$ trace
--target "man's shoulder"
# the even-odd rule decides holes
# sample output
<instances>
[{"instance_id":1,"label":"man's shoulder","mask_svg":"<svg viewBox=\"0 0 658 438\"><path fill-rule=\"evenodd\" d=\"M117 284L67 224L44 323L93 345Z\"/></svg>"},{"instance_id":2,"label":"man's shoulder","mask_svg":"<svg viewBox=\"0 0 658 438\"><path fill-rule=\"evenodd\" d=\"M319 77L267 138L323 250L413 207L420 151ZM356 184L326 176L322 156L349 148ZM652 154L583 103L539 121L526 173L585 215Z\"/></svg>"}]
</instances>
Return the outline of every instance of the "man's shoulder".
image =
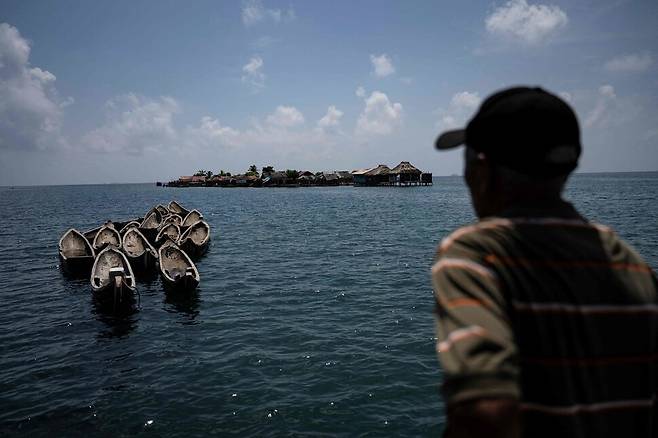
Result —
<instances>
[{"instance_id":1,"label":"man's shoulder","mask_svg":"<svg viewBox=\"0 0 658 438\"><path fill-rule=\"evenodd\" d=\"M580 219L553 217L487 217L475 223L458 228L441 241L437 253L437 258L456 251L468 250L475 253L514 249L521 241L535 238L545 238L549 235L559 236L568 243L571 236L588 234L591 238L592 234L612 248L632 250L629 245L619 238L613 230L608 226Z\"/></svg>"},{"instance_id":2,"label":"man's shoulder","mask_svg":"<svg viewBox=\"0 0 658 438\"><path fill-rule=\"evenodd\" d=\"M503 237L512 230L514 223L510 218L489 217L481 220L475 223L463 226L454 231L442 240L438 248L438 257L460 249L470 249L474 251L483 250Z\"/></svg>"}]
</instances>

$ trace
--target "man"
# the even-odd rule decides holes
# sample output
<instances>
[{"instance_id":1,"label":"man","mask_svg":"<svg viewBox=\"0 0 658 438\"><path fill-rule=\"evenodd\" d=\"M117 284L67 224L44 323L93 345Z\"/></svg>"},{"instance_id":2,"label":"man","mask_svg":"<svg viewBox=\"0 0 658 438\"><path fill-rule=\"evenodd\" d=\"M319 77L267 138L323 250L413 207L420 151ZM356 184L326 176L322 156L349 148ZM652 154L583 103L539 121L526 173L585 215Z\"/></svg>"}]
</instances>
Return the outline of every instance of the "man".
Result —
<instances>
[{"instance_id":1,"label":"man","mask_svg":"<svg viewBox=\"0 0 658 438\"><path fill-rule=\"evenodd\" d=\"M449 149L465 144L465 178L479 222L455 231L441 243L432 273L437 309L438 351L444 378L442 389L447 408L446 437L658 437L657 381L658 337L658 280L646 263L608 227L588 222L560 195L570 173L576 168L581 149L578 123L572 110L562 99L541 89L520 87L499 91L486 100L465 129L443 133L436 141L437 149Z\"/></svg>"}]
</instances>

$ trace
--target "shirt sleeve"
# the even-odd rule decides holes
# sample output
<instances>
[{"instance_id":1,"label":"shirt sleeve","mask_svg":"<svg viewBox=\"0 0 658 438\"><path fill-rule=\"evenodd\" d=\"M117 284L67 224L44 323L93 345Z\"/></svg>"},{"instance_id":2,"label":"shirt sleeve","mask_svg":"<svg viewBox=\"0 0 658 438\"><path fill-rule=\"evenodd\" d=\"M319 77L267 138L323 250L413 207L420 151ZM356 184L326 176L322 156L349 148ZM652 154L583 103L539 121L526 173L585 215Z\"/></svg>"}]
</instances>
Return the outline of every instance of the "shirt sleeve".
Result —
<instances>
[{"instance_id":1,"label":"shirt sleeve","mask_svg":"<svg viewBox=\"0 0 658 438\"><path fill-rule=\"evenodd\" d=\"M444 380L442 390L445 400L449 404L480 398L503 397L520 399L518 353L497 274L481 260L483 255L455 241L449 249L440 252L437 260L432 269L432 279L437 308L436 318L437 340L437 350L442 367Z\"/></svg>"}]
</instances>

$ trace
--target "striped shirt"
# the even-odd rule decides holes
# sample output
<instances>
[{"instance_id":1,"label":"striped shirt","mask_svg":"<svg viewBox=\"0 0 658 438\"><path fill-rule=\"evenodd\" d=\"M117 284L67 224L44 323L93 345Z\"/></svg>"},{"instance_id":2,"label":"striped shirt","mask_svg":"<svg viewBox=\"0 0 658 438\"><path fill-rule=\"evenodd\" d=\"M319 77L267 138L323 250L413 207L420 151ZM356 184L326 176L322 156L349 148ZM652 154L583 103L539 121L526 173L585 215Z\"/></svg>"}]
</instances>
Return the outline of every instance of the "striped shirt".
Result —
<instances>
[{"instance_id":1,"label":"striped shirt","mask_svg":"<svg viewBox=\"0 0 658 438\"><path fill-rule=\"evenodd\" d=\"M520 401L524 437L657 437L658 431L658 279L643 259L608 227L587 222L566 202L544 211L518 210L459 229L441 242L432 272L437 309L437 349L444 373L443 394L448 404L486 397L511 397Z\"/></svg>"}]
</instances>

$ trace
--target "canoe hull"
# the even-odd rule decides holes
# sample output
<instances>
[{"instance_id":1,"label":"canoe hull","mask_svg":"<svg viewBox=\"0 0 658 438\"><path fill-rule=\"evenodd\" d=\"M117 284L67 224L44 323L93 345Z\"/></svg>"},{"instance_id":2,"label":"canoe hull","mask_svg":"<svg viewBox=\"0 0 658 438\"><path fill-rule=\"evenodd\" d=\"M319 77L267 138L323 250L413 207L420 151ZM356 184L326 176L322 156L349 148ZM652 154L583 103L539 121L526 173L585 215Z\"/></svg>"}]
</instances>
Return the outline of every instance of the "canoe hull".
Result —
<instances>
[{"instance_id":1,"label":"canoe hull","mask_svg":"<svg viewBox=\"0 0 658 438\"><path fill-rule=\"evenodd\" d=\"M133 257L127 253L126 256L133 270L133 271L141 273L154 270L157 264L157 258L152 255L150 251L146 251L139 256Z\"/></svg>"},{"instance_id":2,"label":"canoe hull","mask_svg":"<svg viewBox=\"0 0 658 438\"><path fill-rule=\"evenodd\" d=\"M163 284L167 290L172 291L181 292L188 291L192 291L196 289L200 281L192 275L187 275L183 276L176 280L172 280L166 276L162 275Z\"/></svg>"},{"instance_id":3,"label":"canoe hull","mask_svg":"<svg viewBox=\"0 0 658 438\"><path fill-rule=\"evenodd\" d=\"M191 239L187 239L180 243L180 248L187 253L189 257L194 260L197 260L206 254L209 246L209 241L207 241L201 245L196 245Z\"/></svg>"},{"instance_id":4,"label":"canoe hull","mask_svg":"<svg viewBox=\"0 0 658 438\"><path fill-rule=\"evenodd\" d=\"M133 307L136 303L136 289L123 282L121 287L115 289L114 285L109 284L103 287L93 290L93 299L98 306L104 309L114 309L112 310L123 309Z\"/></svg>"},{"instance_id":5,"label":"canoe hull","mask_svg":"<svg viewBox=\"0 0 658 438\"><path fill-rule=\"evenodd\" d=\"M154 244L158 233L158 229L156 228L147 228L139 227L138 229L151 244Z\"/></svg>"},{"instance_id":6,"label":"canoe hull","mask_svg":"<svg viewBox=\"0 0 658 438\"><path fill-rule=\"evenodd\" d=\"M194 263L186 253L172 242L168 242L159 249L159 271L165 289L172 291L191 291L197 288L200 281L200 277L197 269Z\"/></svg>"},{"instance_id":7,"label":"canoe hull","mask_svg":"<svg viewBox=\"0 0 658 438\"><path fill-rule=\"evenodd\" d=\"M73 277L88 277L91 271L95 258L95 253L91 245L83 234L74 229L69 229L60 239L58 246L60 263L62 271L65 275Z\"/></svg>"},{"instance_id":8,"label":"canoe hull","mask_svg":"<svg viewBox=\"0 0 658 438\"><path fill-rule=\"evenodd\" d=\"M208 223L202 220L200 220L189 227L179 238L179 245L193 260L197 260L207 252L210 240L210 227Z\"/></svg>"},{"instance_id":9,"label":"canoe hull","mask_svg":"<svg viewBox=\"0 0 658 438\"><path fill-rule=\"evenodd\" d=\"M92 294L97 305L110 309L117 310L121 308L129 307L135 304L135 294L136 290L135 277L128 260L122 252L113 246L109 246L96 256L90 277L90 282L92 290Z\"/></svg>"},{"instance_id":10,"label":"canoe hull","mask_svg":"<svg viewBox=\"0 0 658 438\"><path fill-rule=\"evenodd\" d=\"M68 257L64 256L60 250L59 254L60 264L64 274L71 277L82 278L89 276L94 262L94 256Z\"/></svg>"}]
</instances>

